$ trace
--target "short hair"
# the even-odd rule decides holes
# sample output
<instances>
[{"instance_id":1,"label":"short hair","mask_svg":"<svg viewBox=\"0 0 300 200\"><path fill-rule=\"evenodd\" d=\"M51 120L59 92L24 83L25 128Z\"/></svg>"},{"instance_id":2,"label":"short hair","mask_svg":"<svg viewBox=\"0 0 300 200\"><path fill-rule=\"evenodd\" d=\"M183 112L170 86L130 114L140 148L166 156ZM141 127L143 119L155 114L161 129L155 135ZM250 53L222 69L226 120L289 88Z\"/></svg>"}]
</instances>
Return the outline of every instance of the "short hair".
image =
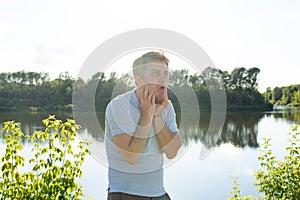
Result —
<instances>
[{"instance_id":1,"label":"short hair","mask_svg":"<svg viewBox=\"0 0 300 200\"><path fill-rule=\"evenodd\" d=\"M164 62L168 67L169 61L169 59L165 56L163 52L159 51L161 52L149 52L144 54L140 57L136 59L133 63L133 74L136 75L142 75L144 71L145 64L156 62Z\"/></svg>"}]
</instances>

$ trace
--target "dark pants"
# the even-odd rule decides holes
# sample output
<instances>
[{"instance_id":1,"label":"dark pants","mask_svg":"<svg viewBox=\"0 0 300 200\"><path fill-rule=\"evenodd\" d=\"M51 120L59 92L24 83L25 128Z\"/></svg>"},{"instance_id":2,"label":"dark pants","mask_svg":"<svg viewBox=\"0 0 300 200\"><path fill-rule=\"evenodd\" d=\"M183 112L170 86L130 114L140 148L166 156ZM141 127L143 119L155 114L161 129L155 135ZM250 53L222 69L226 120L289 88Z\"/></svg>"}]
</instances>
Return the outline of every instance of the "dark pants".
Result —
<instances>
[{"instance_id":1,"label":"dark pants","mask_svg":"<svg viewBox=\"0 0 300 200\"><path fill-rule=\"evenodd\" d=\"M162 196L158 197L148 197L132 195L118 192L111 192L113 193L108 193L108 197L107 200L171 200L168 194L167 193Z\"/></svg>"}]
</instances>

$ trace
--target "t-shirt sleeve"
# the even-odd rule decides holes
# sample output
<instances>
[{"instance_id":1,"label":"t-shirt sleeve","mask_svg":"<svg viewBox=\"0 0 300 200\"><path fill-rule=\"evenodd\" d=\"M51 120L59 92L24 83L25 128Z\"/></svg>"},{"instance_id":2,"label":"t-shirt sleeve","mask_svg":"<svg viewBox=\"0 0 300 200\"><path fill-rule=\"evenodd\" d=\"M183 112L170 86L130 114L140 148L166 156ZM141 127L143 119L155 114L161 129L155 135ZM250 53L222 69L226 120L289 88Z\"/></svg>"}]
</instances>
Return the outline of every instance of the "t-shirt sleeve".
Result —
<instances>
[{"instance_id":1,"label":"t-shirt sleeve","mask_svg":"<svg viewBox=\"0 0 300 200\"><path fill-rule=\"evenodd\" d=\"M176 121L176 116L175 111L173 105L171 101L169 101L169 103L167 113L166 120L166 124L170 132L179 132Z\"/></svg>"},{"instance_id":2,"label":"t-shirt sleeve","mask_svg":"<svg viewBox=\"0 0 300 200\"><path fill-rule=\"evenodd\" d=\"M131 134L129 133L134 133L136 128L136 125L131 116L127 106L123 105L119 102L114 102L112 101L108 106L106 112L106 124L107 122L109 128L112 135L113 136L125 133Z\"/></svg>"}]
</instances>

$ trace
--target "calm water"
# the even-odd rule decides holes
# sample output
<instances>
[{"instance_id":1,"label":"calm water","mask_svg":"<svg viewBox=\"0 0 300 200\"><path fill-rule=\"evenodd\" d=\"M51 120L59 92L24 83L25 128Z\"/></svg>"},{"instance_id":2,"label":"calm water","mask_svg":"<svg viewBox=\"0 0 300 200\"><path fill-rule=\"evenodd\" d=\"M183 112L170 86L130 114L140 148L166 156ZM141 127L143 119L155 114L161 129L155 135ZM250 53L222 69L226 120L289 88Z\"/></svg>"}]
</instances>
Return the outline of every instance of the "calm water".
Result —
<instances>
[{"instance_id":1,"label":"calm water","mask_svg":"<svg viewBox=\"0 0 300 200\"><path fill-rule=\"evenodd\" d=\"M173 161L166 162L165 173L165 187L173 200L226 199L230 196L228 194L232 189L232 180L231 175L238 175L242 195L257 195L255 187L253 185L254 180L253 173L258 169L259 165L257 158L259 154L259 144L264 136L272 138L272 148L274 152L278 157L282 157L285 153L285 148L287 136L291 125L300 123L300 110L292 109L266 113L227 113L224 125L221 132L213 131L215 129L209 129L211 115L207 113L201 114L200 118L199 127L188 124L189 120L180 126L180 132L184 141L184 145L179 156ZM97 121L89 114L85 114L77 122L83 126L80 132L81 137L88 138L94 140L94 144L90 147L93 153L93 156L88 157L84 165L84 177L80 180L84 187L85 199L91 196L98 200L106 199L107 177L107 167L105 164L105 156L103 140L104 135L101 126L103 129L102 115L98 116L101 122L99 127ZM21 122L23 131L29 133L42 128L41 119L46 118L48 114L10 113L0 113L0 123L9 120L13 120ZM63 119L67 117L71 118L72 114L61 114L56 117ZM0 156L3 155L3 149L4 145L0 140ZM30 144L25 144L25 151L29 152L31 148ZM195 116L185 116L186 117L194 120Z\"/></svg>"}]
</instances>

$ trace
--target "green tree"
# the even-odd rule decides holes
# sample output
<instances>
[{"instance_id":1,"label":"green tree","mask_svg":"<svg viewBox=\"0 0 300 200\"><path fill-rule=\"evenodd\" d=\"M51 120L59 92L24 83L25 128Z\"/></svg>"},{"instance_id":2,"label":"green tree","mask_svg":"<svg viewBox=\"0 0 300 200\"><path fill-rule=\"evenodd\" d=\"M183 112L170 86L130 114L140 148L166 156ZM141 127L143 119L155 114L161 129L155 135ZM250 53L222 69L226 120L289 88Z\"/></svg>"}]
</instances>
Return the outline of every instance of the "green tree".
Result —
<instances>
[{"instance_id":1,"label":"green tree","mask_svg":"<svg viewBox=\"0 0 300 200\"><path fill-rule=\"evenodd\" d=\"M170 72L169 77L169 81L170 85L174 86L175 87L185 86L188 85L188 77L189 79L188 71L187 69L184 69L180 70L175 70Z\"/></svg>"},{"instance_id":2,"label":"green tree","mask_svg":"<svg viewBox=\"0 0 300 200\"><path fill-rule=\"evenodd\" d=\"M232 80L231 74L227 71L224 71L220 70L220 73L222 77L224 85L226 89L230 89Z\"/></svg>"},{"instance_id":3,"label":"green tree","mask_svg":"<svg viewBox=\"0 0 300 200\"><path fill-rule=\"evenodd\" d=\"M223 77L222 78L222 73L220 73L220 70L216 68L209 67L205 69L204 69L201 75L207 87L211 90L219 90L224 88Z\"/></svg>"},{"instance_id":4,"label":"green tree","mask_svg":"<svg viewBox=\"0 0 300 200\"><path fill-rule=\"evenodd\" d=\"M197 74L189 75L188 79L188 83L193 86L199 85L203 84L203 80L202 76L196 73Z\"/></svg>"},{"instance_id":5,"label":"green tree","mask_svg":"<svg viewBox=\"0 0 300 200\"><path fill-rule=\"evenodd\" d=\"M234 89L240 90L241 89L244 87L245 87L246 83L246 76L247 76L246 72L247 72L246 68L242 67L238 68L235 68L231 73L231 80L232 78L231 84L231 88Z\"/></svg>"},{"instance_id":6,"label":"green tree","mask_svg":"<svg viewBox=\"0 0 300 200\"><path fill-rule=\"evenodd\" d=\"M246 82L246 88L252 90L257 89L257 85L258 85L257 81L257 77L260 72L260 69L255 67L251 68L250 67L247 71Z\"/></svg>"},{"instance_id":7,"label":"green tree","mask_svg":"<svg viewBox=\"0 0 300 200\"><path fill-rule=\"evenodd\" d=\"M295 92L294 93L292 99L293 104L297 106L300 106L300 90Z\"/></svg>"}]
</instances>

